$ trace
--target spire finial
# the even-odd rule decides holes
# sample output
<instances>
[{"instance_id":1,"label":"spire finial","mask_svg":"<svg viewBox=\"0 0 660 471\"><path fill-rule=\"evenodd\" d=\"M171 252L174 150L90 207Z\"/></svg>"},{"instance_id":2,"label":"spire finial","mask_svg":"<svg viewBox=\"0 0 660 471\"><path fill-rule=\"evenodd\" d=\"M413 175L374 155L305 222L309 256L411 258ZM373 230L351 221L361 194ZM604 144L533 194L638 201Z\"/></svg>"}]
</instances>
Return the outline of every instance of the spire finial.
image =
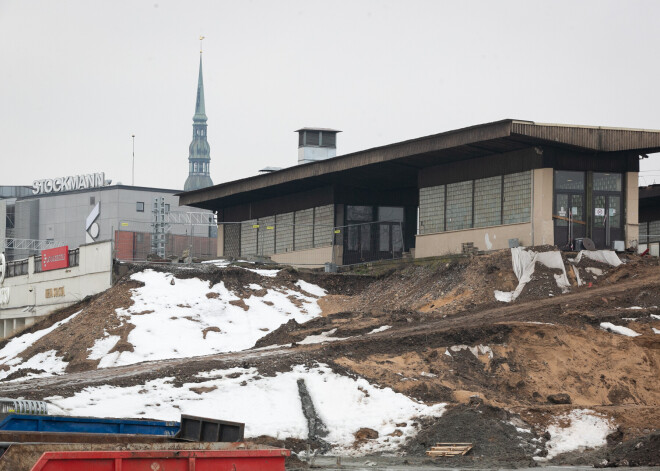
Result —
<instances>
[{"instance_id":1,"label":"spire finial","mask_svg":"<svg viewBox=\"0 0 660 471\"><path fill-rule=\"evenodd\" d=\"M200 39L200 54L202 54L203 53L202 42L205 38L204 36L200 36L199 41Z\"/></svg>"}]
</instances>

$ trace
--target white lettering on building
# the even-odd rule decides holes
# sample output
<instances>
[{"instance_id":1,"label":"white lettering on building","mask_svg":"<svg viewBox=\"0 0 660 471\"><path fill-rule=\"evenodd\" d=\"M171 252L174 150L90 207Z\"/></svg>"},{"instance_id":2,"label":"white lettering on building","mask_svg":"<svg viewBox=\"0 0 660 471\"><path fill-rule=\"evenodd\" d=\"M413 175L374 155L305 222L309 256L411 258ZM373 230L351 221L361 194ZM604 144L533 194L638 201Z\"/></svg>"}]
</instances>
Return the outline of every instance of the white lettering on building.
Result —
<instances>
[{"instance_id":1,"label":"white lettering on building","mask_svg":"<svg viewBox=\"0 0 660 471\"><path fill-rule=\"evenodd\" d=\"M34 180L32 190L34 195L41 194L55 193L85 189L101 187L105 186L105 177L103 172L100 173L62 177L52 179Z\"/></svg>"}]
</instances>

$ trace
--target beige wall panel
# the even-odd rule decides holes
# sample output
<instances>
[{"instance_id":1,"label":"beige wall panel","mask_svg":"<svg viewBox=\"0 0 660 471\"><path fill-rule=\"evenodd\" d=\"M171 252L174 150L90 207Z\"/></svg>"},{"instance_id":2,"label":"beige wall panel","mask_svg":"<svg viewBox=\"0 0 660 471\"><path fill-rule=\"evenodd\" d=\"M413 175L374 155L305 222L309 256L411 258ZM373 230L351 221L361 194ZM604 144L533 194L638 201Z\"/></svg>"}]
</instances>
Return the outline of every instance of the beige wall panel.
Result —
<instances>
[{"instance_id":1,"label":"beige wall panel","mask_svg":"<svg viewBox=\"0 0 660 471\"><path fill-rule=\"evenodd\" d=\"M553 202L553 177L554 173L552 168L533 169L533 232L531 245L554 245L554 228L552 216Z\"/></svg>"},{"instance_id":2,"label":"beige wall panel","mask_svg":"<svg viewBox=\"0 0 660 471\"><path fill-rule=\"evenodd\" d=\"M288 253L274 254L270 257L275 263L281 263L290 264L294 266L299 266L312 268L317 267L323 267L326 262L332 262L332 246L327 246L325 247L289 252Z\"/></svg>"},{"instance_id":3,"label":"beige wall panel","mask_svg":"<svg viewBox=\"0 0 660 471\"><path fill-rule=\"evenodd\" d=\"M510 247L507 240L518 237L520 245L526 246L531 244L532 223L527 223L463 230L416 236L415 258L420 258L460 253L462 252L462 242L473 242L475 247L481 250L496 250Z\"/></svg>"}]
</instances>

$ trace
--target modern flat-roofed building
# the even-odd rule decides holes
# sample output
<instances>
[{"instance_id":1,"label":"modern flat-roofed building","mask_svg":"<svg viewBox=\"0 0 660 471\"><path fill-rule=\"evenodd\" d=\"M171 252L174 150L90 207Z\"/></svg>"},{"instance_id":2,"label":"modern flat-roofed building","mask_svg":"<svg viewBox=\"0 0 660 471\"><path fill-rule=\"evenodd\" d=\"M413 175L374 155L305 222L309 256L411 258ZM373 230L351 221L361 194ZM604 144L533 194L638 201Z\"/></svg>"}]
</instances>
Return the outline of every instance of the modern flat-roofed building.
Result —
<instances>
[{"instance_id":1,"label":"modern flat-roofed building","mask_svg":"<svg viewBox=\"0 0 660 471\"><path fill-rule=\"evenodd\" d=\"M617 240L629 248L638 244L638 176L640 155L660 151L660 131L537 123L509 119L437 134L308 163L181 194L181 204L218 211L218 255L237 257L265 255L276 261L296 264L351 263L395 257L402 252L412 252L416 258L461 252L467 247L483 250L507 248L510 244L572 246L578 238L591 237L598 248L613 247ZM298 145L318 145L322 140L310 135L316 128L303 128L306 135ZM336 146L336 133L333 129L332 144Z\"/></svg>"},{"instance_id":2,"label":"modern flat-roofed building","mask_svg":"<svg viewBox=\"0 0 660 471\"><path fill-rule=\"evenodd\" d=\"M656 256L660 256L660 183L639 188L639 231L640 253L648 249L650 254Z\"/></svg>"}]
</instances>

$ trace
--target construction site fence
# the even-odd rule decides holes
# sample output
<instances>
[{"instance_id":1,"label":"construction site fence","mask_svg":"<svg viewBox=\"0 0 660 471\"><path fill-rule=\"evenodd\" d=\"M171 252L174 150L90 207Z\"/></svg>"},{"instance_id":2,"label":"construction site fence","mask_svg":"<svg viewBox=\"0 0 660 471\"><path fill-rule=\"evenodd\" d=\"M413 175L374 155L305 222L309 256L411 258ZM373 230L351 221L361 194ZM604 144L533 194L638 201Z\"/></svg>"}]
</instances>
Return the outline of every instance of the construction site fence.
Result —
<instances>
[{"instance_id":1,"label":"construction site fence","mask_svg":"<svg viewBox=\"0 0 660 471\"><path fill-rule=\"evenodd\" d=\"M169 261L173 260L186 261L203 261L217 258L217 229L216 225L172 224L167 224L156 229L153 224L141 222L126 222L114 232L114 243L115 259L122 261Z\"/></svg>"},{"instance_id":2,"label":"construction site fence","mask_svg":"<svg viewBox=\"0 0 660 471\"><path fill-rule=\"evenodd\" d=\"M355 223L338 226L326 224L275 222L270 217L259 220L236 222L221 222L219 228L222 234L222 252L224 257L236 259L271 261L276 263L297 266L319 267L328 264L340 266L403 258L409 249L405 244L404 223L400 221L375 221Z\"/></svg>"}]
</instances>

